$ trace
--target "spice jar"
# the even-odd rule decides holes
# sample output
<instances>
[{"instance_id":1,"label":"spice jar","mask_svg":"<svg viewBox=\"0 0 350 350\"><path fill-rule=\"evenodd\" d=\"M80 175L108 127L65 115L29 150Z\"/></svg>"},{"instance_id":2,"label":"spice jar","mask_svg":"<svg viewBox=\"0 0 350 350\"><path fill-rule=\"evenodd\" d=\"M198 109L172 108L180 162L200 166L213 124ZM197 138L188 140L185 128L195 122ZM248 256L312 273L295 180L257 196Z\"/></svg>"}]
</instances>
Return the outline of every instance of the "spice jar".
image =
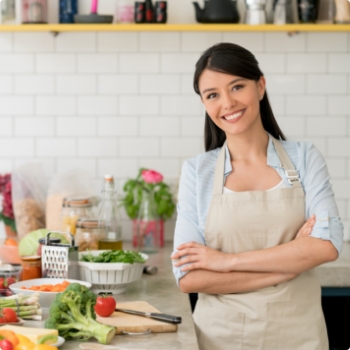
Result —
<instances>
[{"instance_id":1,"label":"spice jar","mask_svg":"<svg viewBox=\"0 0 350 350\"><path fill-rule=\"evenodd\" d=\"M47 23L47 15L48 17L47 8L47 0L22 0L22 23L24 24L37 23Z\"/></svg>"},{"instance_id":2,"label":"spice jar","mask_svg":"<svg viewBox=\"0 0 350 350\"><path fill-rule=\"evenodd\" d=\"M93 219L89 220L87 219L78 220L76 227L76 237L75 241L79 248L78 249L79 251L94 250L98 250L99 232L99 223L97 219Z\"/></svg>"},{"instance_id":3,"label":"spice jar","mask_svg":"<svg viewBox=\"0 0 350 350\"><path fill-rule=\"evenodd\" d=\"M39 244L37 251L37 255L40 256L42 255L42 246L46 244L46 238L41 238L38 240ZM49 244L57 244L61 242L61 239L57 238L50 238L49 240Z\"/></svg>"},{"instance_id":4,"label":"spice jar","mask_svg":"<svg viewBox=\"0 0 350 350\"><path fill-rule=\"evenodd\" d=\"M41 268L41 257L39 256L24 256L26 257L22 257L22 268L23 266L22 273L22 280L28 280L32 279L41 278L42 277Z\"/></svg>"},{"instance_id":5,"label":"spice jar","mask_svg":"<svg viewBox=\"0 0 350 350\"><path fill-rule=\"evenodd\" d=\"M68 197L63 200L62 216L61 225L61 230L65 232L69 232L75 236L76 230L76 226L78 219L82 218L89 219L93 218L93 207L94 203L91 197Z\"/></svg>"}]
</instances>

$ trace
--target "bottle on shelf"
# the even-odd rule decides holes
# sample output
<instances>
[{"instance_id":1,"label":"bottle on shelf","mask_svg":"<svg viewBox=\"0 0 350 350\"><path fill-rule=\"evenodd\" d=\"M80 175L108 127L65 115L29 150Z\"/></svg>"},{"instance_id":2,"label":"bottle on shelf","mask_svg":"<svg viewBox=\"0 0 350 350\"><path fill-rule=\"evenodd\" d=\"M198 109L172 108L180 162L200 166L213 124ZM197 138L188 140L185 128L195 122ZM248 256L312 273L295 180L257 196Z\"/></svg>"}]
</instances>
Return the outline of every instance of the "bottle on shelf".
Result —
<instances>
[{"instance_id":1,"label":"bottle on shelf","mask_svg":"<svg viewBox=\"0 0 350 350\"><path fill-rule=\"evenodd\" d=\"M15 24L16 22L16 0L4 0L0 1L0 24Z\"/></svg>"},{"instance_id":2,"label":"bottle on shelf","mask_svg":"<svg viewBox=\"0 0 350 350\"><path fill-rule=\"evenodd\" d=\"M105 175L104 182L103 195L102 202L100 208L98 217L99 239L98 246L99 250L121 250L123 245L122 242L121 216L118 207L114 179L112 175Z\"/></svg>"},{"instance_id":3,"label":"bottle on shelf","mask_svg":"<svg viewBox=\"0 0 350 350\"><path fill-rule=\"evenodd\" d=\"M145 3L145 22L148 23L153 23L154 21L154 9L153 5L152 0L146 0Z\"/></svg>"}]
</instances>

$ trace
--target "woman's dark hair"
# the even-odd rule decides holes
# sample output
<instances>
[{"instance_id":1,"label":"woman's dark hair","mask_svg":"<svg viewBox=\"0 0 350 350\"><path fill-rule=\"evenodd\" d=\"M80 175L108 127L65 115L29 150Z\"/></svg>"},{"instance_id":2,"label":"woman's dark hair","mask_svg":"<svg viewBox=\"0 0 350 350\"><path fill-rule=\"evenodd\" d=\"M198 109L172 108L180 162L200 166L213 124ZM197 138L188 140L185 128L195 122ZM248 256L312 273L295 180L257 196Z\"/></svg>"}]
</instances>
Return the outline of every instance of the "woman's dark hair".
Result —
<instances>
[{"instance_id":1,"label":"woman's dark hair","mask_svg":"<svg viewBox=\"0 0 350 350\"><path fill-rule=\"evenodd\" d=\"M213 46L205 51L197 62L194 77L194 89L196 93L200 95L198 84L201 75L205 69L236 76L251 80L258 81L263 74L259 67L256 59L252 53L244 48L238 45L230 43L221 43ZM263 127L267 132L277 139L287 140L285 136L282 132L277 123L271 108L266 91L260 103L260 112ZM205 119L205 150L209 151L222 146L226 138L224 131L219 129L206 112Z\"/></svg>"}]
</instances>

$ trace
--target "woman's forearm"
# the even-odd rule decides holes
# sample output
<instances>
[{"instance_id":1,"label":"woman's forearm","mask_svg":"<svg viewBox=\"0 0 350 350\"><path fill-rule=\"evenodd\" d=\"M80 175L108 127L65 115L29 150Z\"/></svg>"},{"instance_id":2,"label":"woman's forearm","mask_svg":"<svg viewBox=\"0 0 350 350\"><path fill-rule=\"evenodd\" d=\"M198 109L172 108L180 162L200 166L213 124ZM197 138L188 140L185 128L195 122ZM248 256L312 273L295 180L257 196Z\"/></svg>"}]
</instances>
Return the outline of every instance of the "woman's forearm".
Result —
<instances>
[{"instance_id":1,"label":"woman's forearm","mask_svg":"<svg viewBox=\"0 0 350 350\"><path fill-rule=\"evenodd\" d=\"M327 262L337 260L338 253L332 242L310 237L303 237L278 246L261 250L245 252L233 255L231 259L231 271L246 271L263 272L292 273L299 274Z\"/></svg>"},{"instance_id":2,"label":"woman's forearm","mask_svg":"<svg viewBox=\"0 0 350 350\"><path fill-rule=\"evenodd\" d=\"M199 270L190 271L183 277L179 281L180 288L183 292L188 293L226 294L253 291L259 289L264 288L288 281L296 276L295 274L285 273L257 272L217 272L199 269Z\"/></svg>"}]
</instances>

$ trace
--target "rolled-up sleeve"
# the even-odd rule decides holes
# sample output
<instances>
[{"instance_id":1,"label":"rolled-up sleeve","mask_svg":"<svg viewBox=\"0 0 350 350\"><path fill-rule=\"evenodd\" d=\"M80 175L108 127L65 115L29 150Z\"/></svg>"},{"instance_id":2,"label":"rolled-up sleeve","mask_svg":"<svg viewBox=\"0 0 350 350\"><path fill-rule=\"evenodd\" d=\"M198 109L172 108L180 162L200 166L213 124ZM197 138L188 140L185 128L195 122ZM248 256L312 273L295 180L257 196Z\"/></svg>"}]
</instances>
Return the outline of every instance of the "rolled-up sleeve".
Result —
<instances>
[{"instance_id":1,"label":"rolled-up sleeve","mask_svg":"<svg viewBox=\"0 0 350 350\"><path fill-rule=\"evenodd\" d=\"M325 240L330 240L340 254L342 249L343 239L343 225L341 221L330 181L330 177L325 160L321 153L310 143L304 143L303 145L305 148L301 150L304 154L302 167L305 175L304 180L302 180L305 192L306 214L307 219L314 214L316 215L316 221L311 236Z\"/></svg>"},{"instance_id":2,"label":"rolled-up sleeve","mask_svg":"<svg viewBox=\"0 0 350 350\"><path fill-rule=\"evenodd\" d=\"M182 169L180 180L178 197L177 212L177 217L174 238L174 252L176 252L178 246L184 243L194 241L204 245L205 243L203 235L199 227L196 200L197 202L196 189L196 185L195 162L193 158L184 162ZM179 279L185 275L185 272L182 272L180 268L173 266L173 272L179 285Z\"/></svg>"}]
</instances>

